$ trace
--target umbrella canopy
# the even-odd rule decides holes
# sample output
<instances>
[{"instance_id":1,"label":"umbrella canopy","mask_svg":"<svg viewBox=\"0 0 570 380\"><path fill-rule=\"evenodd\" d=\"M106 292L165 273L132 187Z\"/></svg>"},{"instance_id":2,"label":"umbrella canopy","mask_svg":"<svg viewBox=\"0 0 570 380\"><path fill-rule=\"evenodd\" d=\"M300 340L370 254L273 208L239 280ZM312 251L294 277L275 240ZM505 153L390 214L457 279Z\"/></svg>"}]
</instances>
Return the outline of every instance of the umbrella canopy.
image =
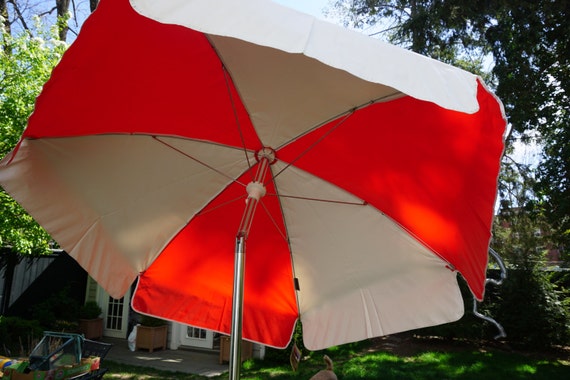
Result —
<instances>
[{"instance_id":1,"label":"umbrella canopy","mask_svg":"<svg viewBox=\"0 0 570 380\"><path fill-rule=\"evenodd\" d=\"M457 320L463 315L463 302L457 284L457 272L462 274L477 299L483 297L491 225L506 122L502 105L475 75L266 1L200 0L102 0L46 83L19 145L0 164L0 183L110 295L119 299L139 277L132 305L137 311L224 333L230 333L235 240L248 198L258 203L247 240L244 293L243 338L277 347L288 346L297 319L301 318L306 348L315 349ZM261 162L269 167L256 177Z\"/></svg>"}]
</instances>

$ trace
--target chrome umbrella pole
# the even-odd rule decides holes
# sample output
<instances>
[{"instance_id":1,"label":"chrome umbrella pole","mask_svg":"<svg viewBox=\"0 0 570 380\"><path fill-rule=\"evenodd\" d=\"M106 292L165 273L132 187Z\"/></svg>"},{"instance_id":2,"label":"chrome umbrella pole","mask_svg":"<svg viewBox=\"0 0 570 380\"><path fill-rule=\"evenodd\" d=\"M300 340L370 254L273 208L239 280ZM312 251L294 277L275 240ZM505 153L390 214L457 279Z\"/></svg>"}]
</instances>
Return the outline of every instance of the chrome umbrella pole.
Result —
<instances>
[{"instance_id":1,"label":"chrome umbrella pole","mask_svg":"<svg viewBox=\"0 0 570 380\"><path fill-rule=\"evenodd\" d=\"M264 148L255 155L259 161L257 170L253 181L248 184L246 188L248 195L245 208L236 238L235 248L234 277L232 307L232 318L230 344L229 369L229 380L235 380L239 379L241 366L241 348L243 317L243 295L245 268L245 247L247 239L257 205L266 192L264 184L265 177L271 164L275 162L275 152L270 148Z\"/></svg>"}]
</instances>

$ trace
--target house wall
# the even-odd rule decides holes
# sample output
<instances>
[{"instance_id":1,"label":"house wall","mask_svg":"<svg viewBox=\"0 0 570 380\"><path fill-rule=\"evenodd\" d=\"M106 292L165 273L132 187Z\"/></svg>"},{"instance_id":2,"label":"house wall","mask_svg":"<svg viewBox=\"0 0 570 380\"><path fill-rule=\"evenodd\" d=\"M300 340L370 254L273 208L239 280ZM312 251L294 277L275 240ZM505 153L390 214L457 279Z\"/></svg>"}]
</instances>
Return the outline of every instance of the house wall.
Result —
<instances>
[{"instance_id":1,"label":"house wall","mask_svg":"<svg viewBox=\"0 0 570 380\"><path fill-rule=\"evenodd\" d=\"M55 254L54 255L37 257L22 257L20 262L14 269L14 277L10 293L8 297L10 301L8 308L12 305L41 274L59 255ZM0 297L3 297L6 285L6 272L5 274L6 269L4 267L0 269Z\"/></svg>"},{"instance_id":2,"label":"house wall","mask_svg":"<svg viewBox=\"0 0 570 380\"><path fill-rule=\"evenodd\" d=\"M88 276L86 284L85 301L86 302L90 301L97 302L98 300L98 285L96 281L90 276Z\"/></svg>"},{"instance_id":3,"label":"house wall","mask_svg":"<svg viewBox=\"0 0 570 380\"><path fill-rule=\"evenodd\" d=\"M84 299L87 274L70 256L63 252L56 254L36 259L24 258L16 270L12 287L10 306L5 315L12 315L25 318L30 316L32 307L65 289L68 296L74 299L79 305L83 303Z\"/></svg>"},{"instance_id":4,"label":"house wall","mask_svg":"<svg viewBox=\"0 0 570 380\"><path fill-rule=\"evenodd\" d=\"M14 279L11 291L10 298L11 301L9 306L12 306L17 299L31 286L34 282L59 256L53 255L34 258L31 257L23 258L21 262L15 267L14 275Z\"/></svg>"}]
</instances>

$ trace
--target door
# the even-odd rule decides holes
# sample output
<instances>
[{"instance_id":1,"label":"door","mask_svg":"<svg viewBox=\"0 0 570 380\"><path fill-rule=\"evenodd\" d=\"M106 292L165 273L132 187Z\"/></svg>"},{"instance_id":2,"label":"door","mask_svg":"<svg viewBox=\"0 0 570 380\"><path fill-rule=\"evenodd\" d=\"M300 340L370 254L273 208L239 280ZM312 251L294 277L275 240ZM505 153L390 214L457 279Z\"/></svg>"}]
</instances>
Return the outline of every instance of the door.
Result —
<instances>
[{"instance_id":1,"label":"door","mask_svg":"<svg viewBox=\"0 0 570 380\"><path fill-rule=\"evenodd\" d=\"M181 345L188 346L200 348L213 349L214 334L212 330L207 330L185 325L183 325L181 331Z\"/></svg>"},{"instance_id":2,"label":"door","mask_svg":"<svg viewBox=\"0 0 570 380\"><path fill-rule=\"evenodd\" d=\"M126 339L127 335L131 290L129 290L125 296L119 299L115 299L110 296L101 288L99 288L99 303L103 310L103 316L104 320L103 329L103 335L109 337L121 338Z\"/></svg>"}]
</instances>

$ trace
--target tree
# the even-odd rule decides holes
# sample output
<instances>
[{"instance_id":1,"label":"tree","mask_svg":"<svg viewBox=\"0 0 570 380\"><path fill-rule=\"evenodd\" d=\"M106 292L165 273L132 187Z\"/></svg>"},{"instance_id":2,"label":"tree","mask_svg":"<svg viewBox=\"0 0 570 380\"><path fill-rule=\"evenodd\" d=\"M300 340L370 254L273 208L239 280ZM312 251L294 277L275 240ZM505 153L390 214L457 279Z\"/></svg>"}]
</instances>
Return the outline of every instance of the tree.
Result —
<instances>
[{"instance_id":1,"label":"tree","mask_svg":"<svg viewBox=\"0 0 570 380\"><path fill-rule=\"evenodd\" d=\"M93 12L94 12L98 5L99 1L100 0L90 0L90 11Z\"/></svg>"},{"instance_id":2,"label":"tree","mask_svg":"<svg viewBox=\"0 0 570 380\"><path fill-rule=\"evenodd\" d=\"M471 36L469 41L462 41L467 36L460 36L456 31L456 24L461 18L461 14L443 5L447 2L428 0L335 0L332 4L333 10L328 11L339 13L346 26L371 30L373 35L416 52L466 69L480 75L486 74L482 71L483 61L488 50L483 48L484 44L478 44L479 38L476 32ZM469 48L464 47L467 42Z\"/></svg>"},{"instance_id":3,"label":"tree","mask_svg":"<svg viewBox=\"0 0 570 380\"><path fill-rule=\"evenodd\" d=\"M7 31L18 31L26 30L33 34L33 19L39 17L44 25L57 25L58 31L58 38L63 41L68 41L76 36L80 26L88 15L95 10L98 4L99 0L0 0L0 13L3 17L3 22ZM70 37L68 32L72 32Z\"/></svg>"},{"instance_id":4,"label":"tree","mask_svg":"<svg viewBox=\"0 0 570 380\"><path fill-rule=\"evenodd\" d=\"M557 121L550 130L542 135L543 149L543 159L537 169L537 176L539 180L535 187L539 200L538 205L543 211L547 217L549 222L556 231L555 242L561 248L566 261L570 260L570 137L569 112L561 109ZM566 109L570 102L566 101Z\"/></svg>"},{"instance_id":5,"label":"tree","mask_svg":"<svg viewBox=\"0 0 570 380\"><path fill-rule=\"evenodd\" d=\"M524 182L515 182L506 192L500 212L495 221L493 232L493 246L501 252L510 269L508 279L496 290L497 300L491 307L491 312L501 323L507 332L507 339L512 343L525 348L547 348L553 345L566 345L570 340L570 313L562 301L564 295L550 280L551 273L547 269L546 255L551 244L550 225L541 210L528 203L526 207L511 207L512 204L522 203L512 198L527 198L524 192L534 185L532 176L528 176Z\"/></svg>"},{"instance_id":6,"label":"tree","mask_svg":"<svg viewBox=\"0 0 570 380\"><path fill-rule=\"evenodd\" d=\"M525 140L536 136L543 148L540 162L536 171L537 182L534 187L536 200L531 200L532 204L539 208L555 231L555 237L560 247L570 247L570 153L568 145L570 134L570 45L567 38L570 33L570 26L568 20L570 5L568 1L545 1L521 2L507 1L496 9L501 17L497 23L487 31L486 36L493 47L493 52L496 62L495 72L499 83L497 93L505 102L508 114L514 130Z\"/></svg>"},{"instance_id":7,"label":"tree","mask_svg":"<svg viewBox=\"0 0 570 380\"><path fill-rule=\"evenodd\" d=\"M56 0L57 22L59 39L62 41L66 41L67 35L68 29L69 31L68 25L69 13L68 15L69 10L70 0Z\"/></svg>"},{"instance_id":8,"label":"tree","mask_svg":"<svg viewBox=\"0 0 570 380\"><path fill-rule=\"evenodd\" d=\"M0 52L0 157L4 157L16 144L25 127L28 117L32 111L35 99L39 93L43 84L48 78L53 67L58 61L66 48L66 44L59 42L39 25L35 30L36 37L25 31L14 37L4 29L0 32L1 44L3 48ZM5 311L8 304L13 272L21 254L49 254L52 242L46 231L42 228L2 189L0 193L0 268L5 268L5 285L0 311Z\"/></svg>"},{"instance_id":9,"label":"tree","mask_svg":"<svg viewBox=\"0 0 570 380\"><path fill-rule=\"evenodd\" d=\"M0 16L2 19L2 26L9 34L10 32L10 24L8 21L8 13L7 4L6 0L0 0Z\"/></svg>"},{"instance_id":10,"label":"tree","mask_svg":"<svg viewBox=\"0 0 570 380\"><path fill-rule=\"evenodd\" d=\"M336 0L333 6L343 14L347 23L356 26L380 24L387 39L416 51L453 64L460 64L452 56L474 64L483 60L493 61L491 75L484 80L493 85L504 104L511 128L507 141L507 154L512 153L514 141L540 144L544 149L536 174L537 185L525 193L528 197L520 200L522 206L529 202L538 207L555 229L555 233L566 246L570 246L570 154L568 150L568 138L570 134L570 44L568 40L570 33L570 5L568 0L489 0L483 1L449 0ZM503 178L518 181L524 180L525 172L516 177L511 173ZM507 157L502 165L507 169L513 168L511 160ZM479 73L462 64L464 68Z\"/></svg>"}]
</instances>

